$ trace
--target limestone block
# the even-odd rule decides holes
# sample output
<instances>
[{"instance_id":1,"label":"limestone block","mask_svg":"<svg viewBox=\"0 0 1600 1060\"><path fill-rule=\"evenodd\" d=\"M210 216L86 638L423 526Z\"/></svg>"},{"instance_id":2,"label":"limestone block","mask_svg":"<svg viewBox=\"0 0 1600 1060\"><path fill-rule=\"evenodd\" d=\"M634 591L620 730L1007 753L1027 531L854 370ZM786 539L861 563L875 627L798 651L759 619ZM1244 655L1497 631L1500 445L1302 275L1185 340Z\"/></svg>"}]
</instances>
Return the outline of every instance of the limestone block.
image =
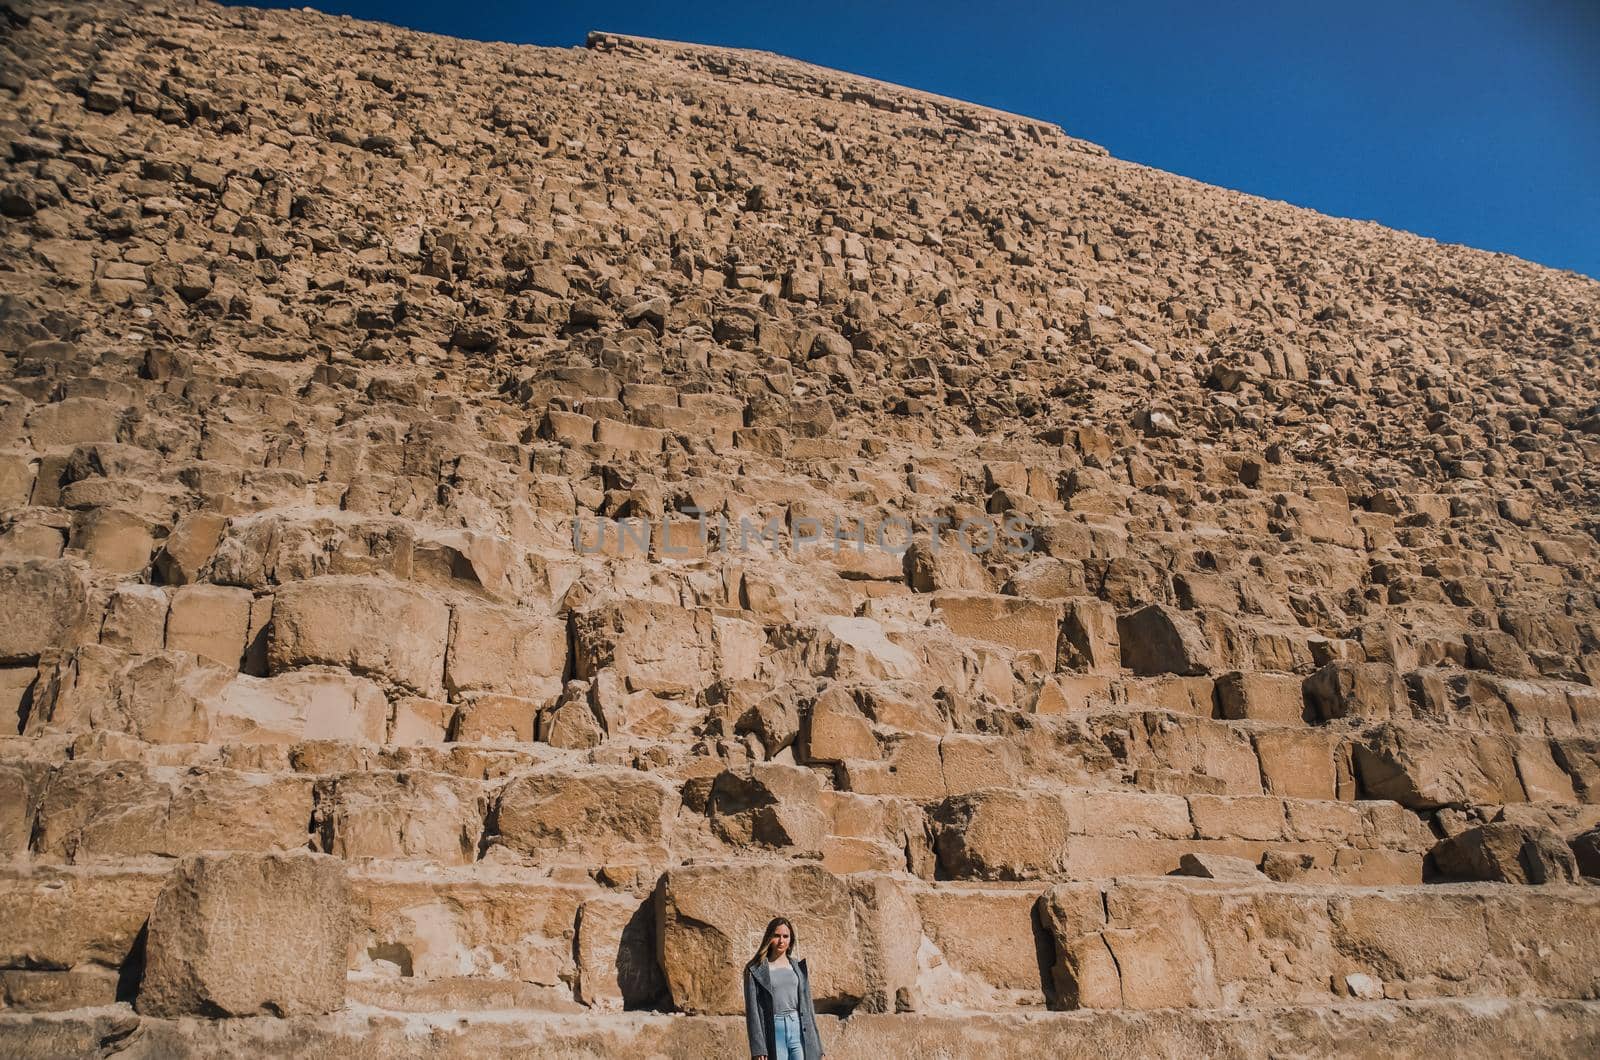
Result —
<instances>
[{"instance_id":1,"label":"limestone block","mask_svg":"<svg viewBox=\"0 0 1600 1060\"><path fill-rule=\"evenodd\" d=\"M247 589L214 585L185 585L173 595L167 621L165 646L169 649L188 652L211 659L233 669L238 669L243 658L250 621L253 594Z\"/></svg>"},{"instance_id":2,"label":"limestone block","mask_svg":"<svg viewBox=\"0 0 1600 1060\"><path fill-rule=\"evenodd\" d=\"M165 585L186 585L197 581L220 541L226 525L226 517L214 512L199 511L188 514L181 518L165 540L155 559L155 568Z\"/></svg>"},{"instance_id":3,"label":"limestone block","mask_svg":"<svg viewBox=\"0 0 1600 1060\"><path fill-rule=\"evenodd\" d=\"M450 729L450 740L466 743L528 743L535 740L541 702L510 695L486 694L473 697L457 708Z\"/></svg>"},{"instance_id":4,"label":"limestone block","mask_svg":"<svg viewBox=\"0 0 1600 1060\"><path fill-rule=\"evenodd\" d=\"M477 858L488 804L479 784L465 779L439 774L411 772L361 772L321 778L315 783L312 825L323 851L346 858L406 858L448 865L472 864Z\"/></svg>"},{"instance_id":5,"label":"limestone block","mask_svg":"<svg viewBox=\"0 0 1600 1060\"><path fill-rule=\"evenodd\" d=\"M844 882L814 864L738 863L674 867L663 874L654 893L656 949L673 1005L688 1013L742 1014L741 974L745 963L756 951L770 918L783 915L795 924L795 956L808 958L814 1002L819 1013L852 1008L868 991L866 956L850 892Z\"/></svg>"},{"instance_id":6,"label":"limestone block","mask_svg":"<svg viewBox=\"0 0 1600 1060\"><path fill-rule=\"evenodd\" d=\"M1413 809L1461 808L1526 801L1508 740L1496 735L1385 725L1354 746L1356 769L1364 797L1391 800Z\"/></svg>"},{"instance_id":7,"label":"limestone block","mask_svg":"<svg viewBox=\"0 0 1600 1060\"><path fill-rule=\"evenodd\" d=\"M367 578L327 577L282 586L275 594L269 648L269 666L274 673L305 665L340 665L357 674L392 683L415 694L441 696L450 617L450 608L424 592L402 584Z\"/></svg>"},{"instance_id":8,"label":"limestone block","mask_svg":"<svg viewBox=\"0 0 1600 1060\"><path fill-rule=\"evenodd\" d=\"M1293 724L1301 723L1306 710L1302 689L1302 679L1292 674L1252 673L1233 671L1216 678L1216 699L1221 716L1228 719L1268 721Z\"/></svg>"},{"instance_id":9,"label":"limestone block","mask_svg":"<svg viewBox=\"0 0 1600 1060\"><path fill-rule=\"evenodd\" d=\"M93 965L115 969L121 968L133 950L170 869L168 865L120 866L54 866L37 864L0 867L0 968L69 968Z\"/></svg>"},{"instance_id":10,"label":"limestone block","mask_svg":"<svg viewBox=\"0 0 1600 1060\"><path fill-rule=\"evenodd\" d=\"M813 763L841 762L850 759L869 761L878 757L878 743L871 724L846 688L836 684L824 690L801 720L801 744L805 761Z\"/></svg>"},{"instance_id":11,"label":"limestone block","mask_svg":"<svg viewBox=\"0 0 1600 1060\"><path fill-rule=\"evenodd\" d=\"M522 984L559 989L569 1000L578 969L574 956L574 932L581 906L589 895L587 889L545 881L508 878L482 868L442 870L423 875L371 866L351 866L352 910L351 970L373 978L388 977L418 985L441 980L443 985L486 988L504 998L507 985Z\"/></svg>"},{"instance_id":12,"label":"limestone block","mask_svg":"<svg viewBox=\"0 0 1600 1060\"><path fill-rule=\"evenodd\" d=\"M457 708L446 702L418 697L404 697L393 704L386 742L394 746L406 746L439 744L446 740Z\"/></svg>"},{"instance_id":13,"label":"limestone block","mask_svg":"<svg viewBox=\"0 0 1600 1060\"><path fill-rule=\"evenodd\" d=\"M615 666L630 689L677 696L693 693L714 681L713 625L711 613L650 602L632 600L601 605L573 615L576 678L591 679L607 666Z\"/></svg>"},{"instance_id":14,"label":"limestone block","mask_svg":"<svg viewBox=\"0 0 1600 1060\"><path fill-rule=\"evenodd\" d=\"M24 720L33 710L33 697L39 674L35 667L0 667L0 735L11 736L21 734Z\"/></svg>"},{"instance_id":15,"label":"limestone block","mask_svg":"<svg viewBox=\"0 0 1600 1060\"><path fill-rule=\"evenodd\" d=\"M946 873L957 879L1002 880L1034 879L1061 871L1066 859L1070 824L1065 802L1055 793L990 789L947 798L930 814L940 864Z\"/></svg>"},{"instance_id":16,"label":"limestone block","mask_svg":"<svg viewBox=\"0 0 1600 1060\"><path fill-rule=\"evenodd\" d=\"M1140 676L1163 674L1198 675L1210 673L1215 665L1215 655L1196 622L1189 615L1160 604L1149 604L1144 607L1118 618L1117 623L1122 662Z\"/></svg>"},{"instance_id":17,"label":"limestone block","mask_svg":"<svg viewBox=\"0 0 1600 1060\"><path fill-rule=\"evenodd\" d=\"M0 663L20 663L36 660L46 652L66 646L77 633L86 616L88 593L87 579L81 566L72 560L35 561L0 565Z\"/></svg>"},{"instance_id":18,"label":"limestone block","mask_svg":"<svg viewBox=\"0 0 1600 1060\"><path fill-rule=\"evenodd\" d=\"M1061 620L1061 610L1058 604L978 592L951 591L933 593L933 607L948 628L959 636L1000 645L1014 651L1037 653L1047 671L1055 669L1057 642Z\"/></svg>"},{"instance_id":19,"label":"limestone block","mask_svg":"<svg viewBox=\"0 0 1600 1060\"><path fill-rule=\"evenodd\" d=\"M821 803L822 782L815 771L803 767L768 762L751 765L748 775L725 770L714 779L709 797L709 815L713 831L725 842L741 846L758 845L792 849L791 853L820 853L829 822Z\"/></svg>"},{"instance_id":20,"label":"limestone block","mask_svg":"<svg viewBox=\"0 0 1600 1060\"><path fill-rule=\"evenodd\" d=\"M89 397L69 397L63 400L35 407L27 418L27 430L33 448L40 451L70 447L104 441L115 441L125 408L115 402Z\"/></svg>"},{"instance_id":21,"label":"limestone block","mask_svg":"<svg viewBox=\"0 0 1600 1060\"><path fill-rule=\"evenodd\" d=\"M1108 602L1089 597L1080 597L1066 601L1061 631L1061 648L1059 664L1062 668L1114 674L1121 666L1121 650L1116 611Z\"/></svg>"},{"instance_id":22,"label":"limestone block","mask_svg":"<svg viewBox=\"0 0 1600 1060\"><path fill-rule=\"evenodd\" d=\"M497 843L541 861L580 861L586 864L629 858L660 861L670 825L677 812L680 797L668 784L651 774L624 768L595 768L580 770L552 767L518 775L501 791L492 820Z\"/></svg>"},{"instance_id":23,"label":"limestone block","mask_svg":"<svg viewBox=\"0 0 1600 1060\"><path fill-rule=\"evenodd\" d=\"M247 743L293 743L305 740L334 740L367 744L384 743L390 709L381 689L370 680L340 673L296 671L265 678L237 675L218 694L204 703L208 740Z\"/></svg>"},{"instance_id":24,"label":"limestone block","mask_svg":"<svg viewBox=\"0 0 1600 1060\"><path fill-rule=\"evenodd\" d=\"M1035 890L933 888L918 890L914 896L925 942L918 958L933 967L923 969L918 984L936 1001L965 1001L973 1007L992 1008L1038 1005L1042 999L1041 956L1034 924Z\"/></svg>"},{"instance_id":25,"label":"limestone block","mask_svg":"<svg viewBox=\"0 0 1600 1060\"><path fill-rule=\"evenodd\" d=\"M1338 778L1333 741L1323 730L1264 730L1254 734L1253 740L1267 791L1275 796L1308 799L1333 799L1338 797Z\"/></svg>"},{"instance_id":26,"label":"limestone block","mask_svg":"<svg viewBox=\"0 0 1600 1060\"><path fill-rule=\"evenodd\" d=\"M666 984L656 960L653 902L624 895L608 896L586 900L580 908L577 922L578 1000L592 1010L606 1012L649 1007L662 1002Z\"/></svg>"},{"instance_id":27,"label":"limestone block","mask_svg":"<svg viewBox=\"0 0 1600 1060\"><path fill-rule=\"evenodd\" d=\"M1577 879L1577 866L1571 848L1552 830L1500 821L1468 829L1440 842L1430 853L1434 867L1441 877L1451 880L1474 880L1526 884L1569 883Z\"/></svg>"},{"instance_id":28,"label":"limestone block","mask_svg":"<svg viewBox=\"0 0 1600 1060\"><path fill-rule=\"evenodd\" d=\"M464 603L452 608L450 641L445 663L445 687L453 694L472 692L499 692L536 700L554 699L561 691L567 660L567 623L553 616L540 616L510 608Z\"/></svg>"},{"instance_id":29,"label":"limestone block","mask_svg":"<svg viewBox=\"0 0 1600 1060\"><path fill-rule=\"evenodd\" d=\"M1391 716L1404 716L1406 698L1404 686L1393 666L1385 663L1354 663L1332 662L1306 678L1303 685L1305 700L1318 717L1326 721L1349 717L1356 717L1379 721L1387 720Z\"/></svg>"},{"instance_id":30,"label":"limestone block","mask_svg":"<svg viewBox=\"0 0 1600 1060\"><path fill-rule=\"evenodd\" d=\"M51 774L40 799L33 848L41 858L84 861L96 858L148 855L175 857L202 850L272 851L304 848L312 805L311 777L238 772L234 770L145 766L137 763L81 761L62 764Z\"/></svg>"},{"instance_id":31,"label":"limestone block","mask_svg":"<svg viewBox=\"0 0 1600 1060\"><path fill-rule=\"evenodd\" d=\"M145 967L135 1005L142 1014L166 1017L272 1015L286 1017L327 1013L343 1007L350 928L350 891L343 864L335 858L301 852L293 854L200 854L183 859L159 894L150 918Z\"/></svg>"},{"instance_id":32,"label":"limestone block","mask_svg":"<svg viewBox=\"0 0 1600 1060\"><path fill-rule=\"evenodd\" d=\"M138 574L150 565L154 542L154 536L149 522L144 516L111 508L94 508L76 515L67 546L83 556L90 566L97 570L115 574Z\"/></svg>"},{"instance_id":33,"label":"limestone block","mask_svg":"<svg viewBox=\"0 0 1600 1060\"><path fill-rule=\"evenodd\" d=\"M34 707L28 722L28 734L98 730L122 733L153 743L204 742L210 738L210 708L222 698L234 676L232 669L186 653L167 652L151 655L132 654L90 643L77 649L48 670L34 696Z\"/></svg>"},{"instance_id":34,"label":"limestone block","mask_svg":"<svg viewBox=\"0 0 1600 1060\"><path fill-rule=\"evenodd\" d=\"M111 594L100 629L99 639L101 644L125 651L145 653L160 651L164 645L169 605L169 596L159 586L119 585Z\"/></svg>"}]
</instances>

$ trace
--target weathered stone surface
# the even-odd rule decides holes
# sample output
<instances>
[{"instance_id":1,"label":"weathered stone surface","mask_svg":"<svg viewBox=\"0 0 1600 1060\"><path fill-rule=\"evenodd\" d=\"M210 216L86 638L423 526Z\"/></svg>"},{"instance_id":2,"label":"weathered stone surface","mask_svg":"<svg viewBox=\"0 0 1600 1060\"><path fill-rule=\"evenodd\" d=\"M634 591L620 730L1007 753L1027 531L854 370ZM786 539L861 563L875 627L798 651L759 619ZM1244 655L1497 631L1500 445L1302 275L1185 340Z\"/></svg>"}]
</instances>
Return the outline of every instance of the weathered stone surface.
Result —
<instances>
[{"instance_id":1,"label":"weathered stone surface","mask_svg":"<svg viewBox=\"0 0 1600 1060\"><path fill-rule=\"evenodd\" d=\"M145 966L136 1001L139 1012L159 1016L244 1016L264 1014L291 1016L329 1012L344 1006L350 891L342 862L308 853L288 855L202 854L183 859L165 884L151 913Z\"/></svg>"},{"instance_id":2,"label":"weathered stone surface","mask_svg":"<svg viewBox=\"0 0 1600 1060\"><path fill-rule=\"evenodd\" d=\"M677 812L678 796L670 787L651 775L628 769L597 769L581 771L553 768L516 776L501 792L491 821L496 843L542 861L582 861L587 864L632 857L648 861L663 861L668 830Z\"/></svg>"},{"instance_id":3,"label":"weathered stone surface","mask_svg":"<svg viewBox=\"0 0 1600 1060\"><path fill-rule=\"evenodd\" d=\"M554 698L561 690L567 658L567 624L558 618L529 616L512 609L462 603L453 609L448 652L445 663L444 684L451 693L474 692L500 692L532 699Z\"/></svg>"},{"instance_id":4,"label":"weathered stone surface","mask_svg":"<svg viewBox=\"0 0 1600 1060\"><path fill-rule=\"evenodd\" d=\"M1561 838L1550 830L1509 823L1490 823L1466 830L1444 840L1434 847L1430 855L1435 869L1443 878L1453 880L1474 880L1526 884L1571 883L1578 875L1573 852Z\"/></svg>"},{"instance_id":5,"label":"weathered stone surface","mask_svg":"<svg viewBox=\"0 0 1600 1060\"><path fill-rule=\"evenodd\" d=\"M406 586L369 579L330 577L283 586L275 593L268 662L274 672L315 664L343 666L355 673L388 682L418 694L435 696L442 692L450 608L422 592Z\"/></svg>"},{"instance_id":6,"label":"weathered stone surface","mask_svg":"<svg viewBox=\"0 0 1600 1060\"><path fill-rule=\"evenodd\" d=\"M1169 673L1183 675L1206 674L1214 667L1214 656L1203 632L1187 615L1159 604L1150 604L1129 614L1119 616L1117 622L1122 661L1138 675L1152 675Z\"/></svg>"},{"instance_id":7,"label":"weathered stone surface","mask_svg":"<svg viewBox=\"0 0 1600 1060\"><path fill-rule=\"evenodd\" d=\"M202 850L291 850L305 846L312 805L310 777L253 773L217 768L147 767L137 763L84 761L65 764L54 769L41 792L31 848L42 857L75 861L155 854L171 858Z\"/></svg>"},{"instance_id":8,"label":"weathered stone surface","mask_svg":"<svg viewBox=\"0 0 1600 1060\"><path fill-rule=\"evenodd\" d=\"M1391 799L1415 810L1525 801L1526 797L1518 777L1511 747L1505 739L1495 735L1384 726L1354 748L1355 766L1366 797Z\"/></svg>"},{"instance_id":9,"label":"weathered stone surface","mask_svg":"<svg viewBox=\"0 0 1600 1060\"><path fill-rule=\"evenodd\" d=\"M1335 662L1329 664L1304 680L1305 699L1322 720L1356 717L1378 721L1385 720L1402 708L1405 700L1403 690L1392 666L1383 663L1353 664Z\"/></svg>"},{"instance_id":10,"label":"weathered stone surface","mask_svg":"<svg viewBox=\"0 0 1600 1060\"><path fill-rule=\"evenodd\" d=\"M802 864L710 864L671 869L662 875L654 894L657 952L674 1006L690 1013L742 1014L741 972L746 961L756 952L769 919L779 914L791 918L796 931L795 956L806 956L812 970L811 987L818 1012L849 1010L868 988L862 946L851 894L842 881L817 866Z\"/></svg>"},{"instance_id":11,"label":"weathered stone surface","mask_svg":"<svg viewBox=\"0 0 1600 1060\"><path fill-rule=\"evenodd\" d=\"M710 614L667 605L628 601L577 614L573 617L576 677L590 679L607 667L616 667L630 690L641 690L670 695L690 693L711 682L713 630Z\"/></svg>"},{"instance_id":12,"label":"weathered stone surface","mask_svg":"<svg viewBox=\"0 0 1600 1060\"><path fill-rule=\"evenodd\" d=\"M364 772L320 779L314 790L315 804L311 823L322 851L347 858L411 858L449 865L470 864L477 859L488 803L478 784L464 779L435 774L401 772L387 773Z\"/></svg>"},{"instance_id":13,"label":"weathered stone surface","mask_svg":"<svg viewBox=\"0 0 1600 1060\"><path fill-rule=\"evenodd\" d=\"M1210 881L1189 882L1121 881L1105 889L1089 884L1058 884L1039 899L1039 917L1054 943L1050 1003L1061 1008L1114 1008L1217 1007L1226 998L1235 1004L1307 1003L1332 997L1350 975L1363 975L1417 996L1483 996L1527 992L1543 996L1586 996L1593 988L1593 971L1584 967L1580 949L1600 926L1600 907L1586 889L1550 888L1524 892L1506 902L1503 916L1485 916L1491 903L1499 904L1498 891L1408 887L1345 896L1325 888ZM1538 962L1524 962L1517 947L1536 943L1556 915L1569 918L1569 926Z\"/></svg>"},{"instance_id":14,"label":"weathered stone surface","mask_svg":"<svg viewBox=\"0 0 1600 1060\"><path fill-rule=\"evenodd\" d=\"M1063 867L1070 828L1066 806L1058 796L1041 792L982 791L945 800L932 815L941 866L954 877L996 880L1026 879L1057 872Z\"/></svg>"},{"instance_id":15,"label":"weathered stone surface","mask_svg":"<svg viewBox=\"0 0 1600 1060\"><path fill-rule=\"evenodd\" d=\"M82 568L70 560L0 564L0 662L17 663L34 660L49 651L66 647L87 614L87 584Z\"/></svg>"}]
</instances>

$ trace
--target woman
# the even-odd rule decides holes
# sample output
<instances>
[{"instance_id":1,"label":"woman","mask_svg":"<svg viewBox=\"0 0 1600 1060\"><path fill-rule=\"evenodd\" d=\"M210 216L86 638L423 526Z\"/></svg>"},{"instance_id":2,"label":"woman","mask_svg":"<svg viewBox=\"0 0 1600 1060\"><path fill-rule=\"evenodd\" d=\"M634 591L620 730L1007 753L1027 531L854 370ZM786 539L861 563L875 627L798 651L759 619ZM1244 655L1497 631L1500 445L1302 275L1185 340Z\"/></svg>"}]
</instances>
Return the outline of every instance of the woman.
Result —
<instances>
[{"instance_id":1,"label":"woman","mask_svg":"<svg viewBox=\"0 0 1600 1060\"><path fill-rule=\"evenodd\" d=\"M744 987L748 1034L751 1053L754 1060L817 1060L824 1055L817 1029L805 958L791 959L797 944L794 928L787 918L776 917L767 926L761 946L747 964L744 973Z\"/></svg>"}]
</instances>

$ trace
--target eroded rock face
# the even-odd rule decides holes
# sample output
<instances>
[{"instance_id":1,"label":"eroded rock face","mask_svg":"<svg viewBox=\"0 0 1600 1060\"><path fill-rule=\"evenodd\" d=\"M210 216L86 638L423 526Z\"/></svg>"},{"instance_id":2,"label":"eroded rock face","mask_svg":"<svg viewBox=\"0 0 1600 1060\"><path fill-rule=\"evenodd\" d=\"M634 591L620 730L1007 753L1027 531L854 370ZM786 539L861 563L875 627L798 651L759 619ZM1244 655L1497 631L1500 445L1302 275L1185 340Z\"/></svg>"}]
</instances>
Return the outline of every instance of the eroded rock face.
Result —
<instances>
[{"instance_id":1,"label":"eroded rock face","mask_svg":"<svg viewBox=\"0 0 1600 1060\"><path fill-rule=\"evenodd\" d=\"M743 1012L742 973L745 962L755 953L770 917L784 914L794 922L798 942L796 956L806 956L813 969L812 990L818 1011L851 1010L866 992L864 949L850 892L843 882L816 865L724 865L689 866L664 873L655 892L658 956L664 969L674 1005L688 1012L732 1014Z\"/></svg>"},{"instance_id":2,"label":"eroded rock face","mask_svg":"<svg viewBox=\"0 0 1600 1060\"><path fill-rule=\"evenodd\" d=\"M1464 831L1441 842L1431 853L1435 868L1446 879L1532 884L1574 882L1578 871L1573 850L1552 830L1504 822L1487 824Z\"/></svg>"},{"instance_id":3,"label":"eroded rock face","mask_svg":"<svg viewBox=\"0 0 1600 1060\"><path fill-rule=\"evenodd\" d=\"M149 1051L360 1051L425 1022L439 1049L713 1055L739 1046L739 972L772 915L796 920L832 1055L1071 1052L1086 1033L1135 1053L1482 1048L1509 1026L1565 1027L1542 1052L1595 1053L1594 894L1600 797L1600 604L1595 596L1600 286L1585 278L1231 193L1121 162L1051 125L757 53L597 34L580 50L463 42L314 14L200 5L40 2L7 10L0 87L0 972L0 1051L88 1053L130 1040L98 1015L29 1016L134 998ZM1046 1007L1084 1010L1064 1021L1014 1018Z\"/></svg>"},{"instance_id":4,"label":"eroded rock face","mask_svg":"<svg viewBox=\"0 0 1600 1060\"><path fill-rule=\"evenodd\" d=\"M139 1012L159 1016L294 1016L331 1012L344 1005L350 893L343 862L331 857L302 853L281 855L201 854L182 860L157 897L148 928L146 964L137 999Z\"/></svg>"}]
</instances>

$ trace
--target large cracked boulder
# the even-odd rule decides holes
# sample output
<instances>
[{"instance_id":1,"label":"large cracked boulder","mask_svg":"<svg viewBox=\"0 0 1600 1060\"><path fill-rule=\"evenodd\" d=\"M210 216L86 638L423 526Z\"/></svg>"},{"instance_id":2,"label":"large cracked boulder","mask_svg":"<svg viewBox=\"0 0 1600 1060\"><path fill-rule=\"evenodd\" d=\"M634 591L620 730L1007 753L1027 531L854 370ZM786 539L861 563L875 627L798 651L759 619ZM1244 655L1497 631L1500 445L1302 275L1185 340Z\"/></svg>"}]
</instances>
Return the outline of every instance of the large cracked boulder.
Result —
<instances>
[{"instance_id":1,"label":"large cracked boulder","mask_svg":"<svg viewBox=\"0 0 1600 1060\"><path fill-rule=\"evenodd\" d=\"M657 956L664 972L673 1004L687 1013L733 1015L743 1012L741 977L744 964L757 949L769 919L782 914L795 923L796 956L808 958L814 1002L819 1011L846 1011L858 1004L869 988L863 943L851 894L844 881L815 864L775 864L727 863L674 868L661 876L654 894Z\"/></svg>"},{"instance_id":2,"label":"large cracked boulder","mask_svg":"<svg viewBox=\"0 0 1600 1060\"><path fill-rule=\"evenodd\" d=\"M52 648L62 646L83 619L87 605L87 586L81 566L69 560L33 561L0 565L0 662L25 662L34 660Z\"/></svg>"},{"instance_id":3,"label":"large cracked boulder","mask_svg":"<svg viewBox=\"0 0 1600 1060\"><path fill-rule=\"evenodd\" d=\"M275 673L307 665L336 665L414 693L437 698L441 695L451 611L445 604L410 586L373 578L325 577L281 587L274 598L269 655L269 668Z\"/></svg>"},{"instance_id":4,"label":"large cracked boulder","mask_svg":"<svg viewBox=\"0 0 1600 1060\"><path fill-rule=\"evenodd\" d=\"M135 1005L140 1013L160 1017L300 1016L327 1013L343 1007L349 935L350 890L342 860L300 851L292 854L198 854L183 859L159 894L148 927L146 965Z\"/></svg>"},{"instance_id":5,"label":"large cracked boulder","mask_svg":"<svg viewBox=\"0 0 1600 1060\"><path fill-rule=\"evenodd\" d=\"M1452 880L1537 884L1573 882L1579 874L1573 851L1553 830L1502 821L1474 827L1443 840L1430 852L1436 869L1442 877Z\"/></svg>"},{"instance_id":6,"label":"large cracked boulder","mask_svg":"<svg viewBox=\"0 0 1600 1060\"><path fill-rule=\"evenodd\" d=\"M1354 745L1354 761L1364 797L1375 799L1389 799L1414 810L1493 805L1526 801L1510 745L1496 734L1414 729L1388 724L1373 729L1363 742Z\"/></svg>"},{"instance_id":7,"label":"large cracked boulder","mask_svg":"<svg viewBox=\"0 0 1600 1060\"><path fill-rule=\"evenodd\" d=\"M502 792L493 817L497 844L545 861L582 860L590 864L614 858L664 860L668 831L680 804L679 794L657 776L628 768L593 768L579 771L557 766L516 776Z\"/></svg>"},{"instance_id":8,"label":"large cracked boulder","mask_svg":"<svg viewBox=\"0 0 1600 1060\"><path fill-rule=\"evenodd\" d=\"M1196 622L1184 613L1162 604L1149 604L1117 619L1117 628L1122 663L1141 676L1153 676L1162 674L1199 675L1210 673L1216 666L1216 658L1206 637Z\"/></svg>"}]
</instances>

